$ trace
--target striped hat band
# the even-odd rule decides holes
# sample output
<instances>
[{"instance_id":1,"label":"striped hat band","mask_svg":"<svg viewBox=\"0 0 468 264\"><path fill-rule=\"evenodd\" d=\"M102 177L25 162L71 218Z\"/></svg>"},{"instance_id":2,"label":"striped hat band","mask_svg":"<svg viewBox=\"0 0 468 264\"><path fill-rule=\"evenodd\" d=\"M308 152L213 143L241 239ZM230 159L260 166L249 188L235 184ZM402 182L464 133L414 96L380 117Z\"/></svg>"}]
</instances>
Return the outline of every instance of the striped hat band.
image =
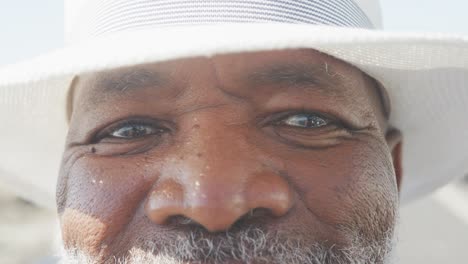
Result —
<instances>
[{"instance_id":1,"label":"striped hat band","mask_svg":"<svg viewBox=\"0 0 468 264\"><path fill-rule=\"evenodd\" d=\"M224 23L288 23L322 25L345 27L366 28L371 29L375 27L364 11L352 0L227 0L201 0L197 1L191 0L100 0L96 1L88 1L79 14L79 24L75 23L72 34L67 34L67 40L73 40L82 39L114 32L156 26L189 25Z\"/></svg>"}]
</instances>

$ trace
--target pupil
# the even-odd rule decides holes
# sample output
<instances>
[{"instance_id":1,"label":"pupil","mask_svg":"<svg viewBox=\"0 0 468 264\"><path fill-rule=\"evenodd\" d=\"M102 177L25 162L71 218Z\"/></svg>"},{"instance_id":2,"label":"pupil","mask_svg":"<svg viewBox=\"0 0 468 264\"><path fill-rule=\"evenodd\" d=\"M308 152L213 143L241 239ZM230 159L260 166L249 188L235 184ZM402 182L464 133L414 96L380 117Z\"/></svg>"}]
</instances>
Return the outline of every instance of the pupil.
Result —
<instances>
[{"instance_id":1,"label":"pupil","mask_svg":"<svg viewBox=\"0 0 468 264\"><path fill-rule=\"evenodd\" d=\"M143 134L144 130L143 128L139 127L133 127L132 130L132 136L141 136L139 135Z\"/></svg>"},{"instance_id":2,"label":"pupil","mask_svg":"<svg viewBox=\"0 0 468 264\"><path fill-rule=\"evenodd\" d=\"M124 137L138 137L143 135L145 131L146 130L142 127L140 126L134 126L129 129L124 130L122 134L123 134Z\"/></svg>"},{"instance_id":3,"label":"pupil","mask_svg":"<svg viewBox=\"0 0 468 264\"><path fill-rule=\"evenodd\" d=\"M308 126L312 126L316 127L321 126L324 124L323 119L316 117L309 117L308 120Z\"/></svg>"}]
</instances>

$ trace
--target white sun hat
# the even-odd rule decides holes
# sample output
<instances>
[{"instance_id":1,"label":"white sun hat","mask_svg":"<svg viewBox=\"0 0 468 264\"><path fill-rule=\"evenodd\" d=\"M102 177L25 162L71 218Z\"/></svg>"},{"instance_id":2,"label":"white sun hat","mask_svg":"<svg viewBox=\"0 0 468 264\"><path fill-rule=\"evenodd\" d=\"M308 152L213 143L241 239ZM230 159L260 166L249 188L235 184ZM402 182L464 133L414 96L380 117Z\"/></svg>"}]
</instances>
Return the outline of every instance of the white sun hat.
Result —
<instances>
[{"instance_id":1,"label":"white sun hat","mask_svg":"<svg viewBox=\"0 0 468 264\"><path fill-rule=\"evenodd\" d=\"M421 33L415 34L387 32L381 30L380 6L377 0L191 0L65 0L66 47L48 54L0 70L0 179L20 195L46 207L54 208L55 185L67 130L66 110L67 94L72 78L82 73L179 58L237 52L302 48L310 48L323 52L354 65L377 80L387 89L392 105L390 123L401 130L404 136L403 155L404 176L401 196L404 203L428 193L456 177L462 176L468 168L468 37Z\"/></svg>"}]
</instances>

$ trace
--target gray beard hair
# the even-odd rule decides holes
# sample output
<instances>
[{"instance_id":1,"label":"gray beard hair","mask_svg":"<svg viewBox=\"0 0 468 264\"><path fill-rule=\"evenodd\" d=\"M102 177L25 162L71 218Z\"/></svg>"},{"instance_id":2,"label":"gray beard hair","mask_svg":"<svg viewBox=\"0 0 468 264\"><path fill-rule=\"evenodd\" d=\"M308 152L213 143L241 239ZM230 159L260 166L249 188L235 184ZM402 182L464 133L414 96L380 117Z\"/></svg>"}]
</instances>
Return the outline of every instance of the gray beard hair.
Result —
<instances>
[{"instance_id":1,"label":"gray beard hair","mask_svg":"<svg viewBox=\"0 0 468 264\"><path fill-rule=\"evenodd\" d=\"M62 257L60 263L65 264L93 264L97 263L134 264L138 263L169 264L182 264L193 263L208 264L223 263L228 260L242 263L301 264L387 264L393 262L393 252L394 244L393 228L387 232L385 236L377 241L368 241L368 239L353 238L352 247L342 248L335 246L326 246L315 243L311 245L304 240L271 232L266 232L258 228L249 228L235 233L226 232L217 237L207 238L203 233L195 231L165 239L160 243L147 243L141 247L131 249L125 258L112 257L106 260L97 260L76 249L63 250Z\"/></svg>"}]
</instances>

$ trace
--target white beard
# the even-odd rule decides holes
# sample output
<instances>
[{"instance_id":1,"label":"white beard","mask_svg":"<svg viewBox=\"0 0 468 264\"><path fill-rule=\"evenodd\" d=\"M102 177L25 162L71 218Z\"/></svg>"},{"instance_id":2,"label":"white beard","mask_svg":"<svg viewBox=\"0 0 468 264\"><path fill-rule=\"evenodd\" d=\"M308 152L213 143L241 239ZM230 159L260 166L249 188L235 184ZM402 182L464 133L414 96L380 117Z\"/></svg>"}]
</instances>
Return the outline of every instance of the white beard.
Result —
<instances>
[{"instance_id":1,"label":"white beard","mask_svg":"<svg viewBox=\"0 0 468 264\"><path fill-rule=\"evenodd\" d=\"M196 263L205 264L222 263L227 260L234 260L244 263L265 263L312 264L392 264L394 243L393 232L388 232L389 236L380 242L360 241L356 237L352 247L339 249L335 247L326 248L316 245L305 245L304 241L292 238L266 233L259 229L249 229L233 236L228 233L220 240L213 241L212 239L198 237L196 233L177 237L170 240L170 244L166 243L163 250L155 250L155 245L146 245L145 249L137 248L132 248L124 259L112 257L104 261L99 261L78 250L63 250L60 263L65 264L91 264L100 263L131 264L150 263L157 264L179 264Z\"/></svg>"}]
</instances>

